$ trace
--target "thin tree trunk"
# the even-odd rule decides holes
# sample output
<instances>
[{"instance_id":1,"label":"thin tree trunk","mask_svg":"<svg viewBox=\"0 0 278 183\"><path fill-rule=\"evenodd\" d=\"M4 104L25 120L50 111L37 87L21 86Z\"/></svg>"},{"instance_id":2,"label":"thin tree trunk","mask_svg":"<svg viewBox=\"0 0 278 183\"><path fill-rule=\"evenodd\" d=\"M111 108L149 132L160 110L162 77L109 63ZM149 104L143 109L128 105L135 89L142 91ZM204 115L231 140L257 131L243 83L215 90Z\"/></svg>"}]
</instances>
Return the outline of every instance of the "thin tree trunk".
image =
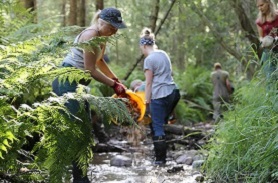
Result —
<instances>
[{"instance_id":1,"label":"thin tree trunk","mask_svg":"<svg viewBox=\"0 0 278 183\"><path fill-rule=\"evenodd\" d=\"M61 13L63 17L62 20L62 25L64 28L67 24L66 23L66 2L67 4L66 0L62 0L62 7L61 5L62 9L61 7Z\"/></svg>"},{"instance_id":2,"label":"thin tree trunk","mask_svg":"<svg viewBox=\"0 0 278 183\"><path fill-rule=\"evenodd\" d=\"M86 23L86 0L80 0L78 6L78 13L79 11L78 15L79 13L78 18L78 25L82 27L85 27Z\"/></svg>"},{"instance_id":3,"label":"thin tree trunk","mask_svg":"<svg viewBox=\"0 0 278 183\"><path fill-rule=\"evenodd\" d=\"M185 68L185 57L184 57L186 54L183 45L182 47L184 41L186 37L184 34L184 26L185 26L183 21L181 20L179 20L178 25L179 29L177 30L179 31L178 35L174 38L177 43L178 44L175 44L177 52L177 56L178 60L177 59L178 68L183 69ZM178 18L181 19L181 16L183 16L183 11L181 7L180 6L178 10L179 14Z\"/></svg>"},{"instance_id":4,"label":"thin tree trunk","mask_svg":"<svg viewBox=\"0 0 278 183\"><path fill-rule=\"evenodd\" d=\"M35 12L37 9L37 4L36 0L24 0L20 2L23 2L25 8L28 9L29 9L30 12ZM33 21L35 23L37 23L37 16L35 13Z\"/></svg>"},{"instance_id":5,"label":"thin tree trunk","mask_svg":"<svg viewBox=\"0 0 278 183\"><path fill-rule=\"evenodd\" d=\"M36 0L24 0L24 6L26 9L30 9L30 11L35 11L36 9Z\"/></svg>"},{"instance_id":6,"label":"thin tree trunk","mask_svg":"<svg viewBox=\"0 0 278 183\"><path fill-rule=\"evenodd\" d=\"M192 3L191 5L191 9L198 15L199 15L201 19L210 29L215 38L222 47L229 53L234 56L237 60L241 60L242 56L241 54L230 46L223 40L223 36L222 36L211 22L203 12Z\"/></svg>"},{"instance_id":7,"label":"thin tree trunk","mask_svg":"<svg viewBox=\"0 0 278 183\"><path fill-rule=\"evenodd\" d=\"M170 6L168 10L161 21L157 28L157 30L153 33L156 35L158 34L161 28L168 16L172 8L176 1L177 0L172 0ZM145 57L141 54L136 60L136 61L132 67L129 71L124 78L124 80L127 80L130 75L131 75L133 71L142 60Z\"/></svg>"},{"instance_id":8,"label":"thin tree trunk","mask_svg":"<svg viewBox=\"0 0 278 183\"><path fill-rule=\"evenodd\" d=\"M150 27L153 32L154 32L156 28L157 18L158 20L159 6L160 0L153 0L153 6L152 6L153 8L151 12L152 12L150 18Z\"/></svg>"},{"instance_id":9,"label":"thin tree trunk","mask_svg":"<svg viewBox=\"0 0 278 183\"><path fill-rule=\"evenodd\" d=\"M262 51L263 51L260 46L260 42L256 33L256 31L254 28L254 20L250 21L250 17L249 19L246 9L248 9L249 8L247 3L246 1L242 2L237 0L231 0L230 2L236 13L238 17L241 27L243 30L245 34L245 35L250 42L253 49L257 54L260 59L262 55ZM247 77L248 79L252 79L254 74L255 74L257 65L253 63L249 63L249 59L244 59L243 62L245 67L248 66L247 73Z\"/></svg>"},{"instance_id":10,"label":"thin tree trunk","mask_svg":"<svg viewBox=\"0 0 278 183\"><path fill-rule=\"evenodd\" d=\"M70 0L70 10L69 21L69 25L77 25L77 4L76 0Z\"/></svg>"},{"instance_id":11,"label":"thin tree trunk","mask_svg":"<svg viewBox=\"0 0 278 183\"><path fill-rule=\"evenodd\" d=\"M96 7L96 11L104 9L104 1L102 0L96 0L96 5L95 3Z\"/></svg>"},{"instance_id":12,"label":"thin tree trunk","mask_svg":"<svg viewBox=\"0 0 278 183\"><path fill-rule=\"evenodd\" d=\"M119 61L119 52L118 39L116 39L116 62L118 65ZM119 1L115 0L115 7L117 7L118 2Z\"/></svg>"}]
</instances>

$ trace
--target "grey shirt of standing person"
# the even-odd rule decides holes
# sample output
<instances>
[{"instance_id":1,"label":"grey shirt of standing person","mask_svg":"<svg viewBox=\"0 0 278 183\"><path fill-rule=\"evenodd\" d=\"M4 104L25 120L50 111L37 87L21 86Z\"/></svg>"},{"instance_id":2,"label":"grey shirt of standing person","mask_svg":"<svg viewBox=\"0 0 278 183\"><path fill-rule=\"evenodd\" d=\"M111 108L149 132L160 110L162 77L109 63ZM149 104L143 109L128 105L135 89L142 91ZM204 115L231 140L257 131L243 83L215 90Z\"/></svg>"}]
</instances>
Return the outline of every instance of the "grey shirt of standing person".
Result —
<instances>
[{"instance_id":1,"label":"grey shirt of standing person","mask_svg":"<svg viewBox=\"0 0 278 183\"><path fill-rule=\"evenodd\" d=\"M151 70L153 73L152 94L151 99L157 99L165 97L171 94L176 87L172 75L172 68L170 59L166 52L165 52L161 50L156 50L146 57L146 58L144 62L144 70Z\"/></svg>"},{"instance_id":2,"label":"grey shirt of standing person","mask_svg":"<svg viewBox=\"0 0 278 183\"><path fill-rule=\"evenodd\" d=\"M213 85L214 90L213 91L213 100L220 101L224 100L224 101L228 102L229 101L229 97L230 95L228 89L227 90L226 80L229 79L229 73L226 71L219 69L217 70L216 70L211 73L211 77Z\"/></svg>"}]
</instances>

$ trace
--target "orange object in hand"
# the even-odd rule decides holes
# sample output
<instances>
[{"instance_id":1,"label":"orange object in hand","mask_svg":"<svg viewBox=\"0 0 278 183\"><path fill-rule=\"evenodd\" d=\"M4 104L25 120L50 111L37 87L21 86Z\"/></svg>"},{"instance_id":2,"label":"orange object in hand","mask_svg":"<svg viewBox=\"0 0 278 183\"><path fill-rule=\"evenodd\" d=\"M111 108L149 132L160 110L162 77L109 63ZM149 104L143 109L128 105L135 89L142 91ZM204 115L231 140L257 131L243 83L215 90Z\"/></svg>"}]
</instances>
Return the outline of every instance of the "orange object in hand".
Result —
<instances>
[{"instance_id":1,"label":"orange object in hand","mask_svg":"<svg viewBox=\"0 0 278 183\"><path fill-rule=\"evenodd\" d=\"M118 95L114 95L111 97L118 98L127 98L129 101L128 107L130 110L130 112L135 121L139 122L143 120L145 113L146 109L146 105L144 103L143 99L138 95L132 91L130 90L126 90L124 94Z\"/></svg>"}]
</instances>

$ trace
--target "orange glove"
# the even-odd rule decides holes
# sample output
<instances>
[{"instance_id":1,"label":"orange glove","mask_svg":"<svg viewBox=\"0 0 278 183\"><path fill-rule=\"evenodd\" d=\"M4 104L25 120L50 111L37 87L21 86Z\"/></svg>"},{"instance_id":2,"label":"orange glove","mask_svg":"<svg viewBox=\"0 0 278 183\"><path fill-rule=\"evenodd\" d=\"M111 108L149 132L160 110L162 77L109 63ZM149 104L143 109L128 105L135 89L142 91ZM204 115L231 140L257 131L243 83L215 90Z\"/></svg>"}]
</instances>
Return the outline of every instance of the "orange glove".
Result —
<instances>
[{"instance_id":1,"label":"orange glove","mask_svg":"<svg viewBox=\"0 0 278 183\"><path fill-rule=\"evenodd\" d=\"M115 93L119 96L123 96L126 95L126 87L122 84L118 82L115 81L113 86L111 87L113 88Z\"/></svg>"}]
</instances>

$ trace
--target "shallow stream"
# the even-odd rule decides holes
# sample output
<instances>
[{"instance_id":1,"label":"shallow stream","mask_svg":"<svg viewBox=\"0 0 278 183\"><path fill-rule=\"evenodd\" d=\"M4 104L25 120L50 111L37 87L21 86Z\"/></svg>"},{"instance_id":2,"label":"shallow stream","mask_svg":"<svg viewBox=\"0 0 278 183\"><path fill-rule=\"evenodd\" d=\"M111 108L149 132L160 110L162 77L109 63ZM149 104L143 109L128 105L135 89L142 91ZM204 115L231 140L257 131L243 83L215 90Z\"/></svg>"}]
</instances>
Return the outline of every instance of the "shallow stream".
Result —
<instances>
[{"instance_id":1,"label":"shallow stream","mask_svg":"<svg viewBox=\"0 0 278 183\"><path fill-rule=\"evenodd\" d=\"M95 153L94 158L90 166L89 171L90 178L91 182L98 183L196 183L195 178L200 175L198 171L193 171L192 166L184 165L177 165L175 161L171 160L168 160L166 166L162 167L152 165L152 159L149 153L143 152L132 152L128 153L120 153L122 155L128 157L132 159L132 165L129 167L116 167L110 165L110 159L119 154L119 153ZM172 171L174 173L168 173Z\"/></svg>"}]
</instances>

